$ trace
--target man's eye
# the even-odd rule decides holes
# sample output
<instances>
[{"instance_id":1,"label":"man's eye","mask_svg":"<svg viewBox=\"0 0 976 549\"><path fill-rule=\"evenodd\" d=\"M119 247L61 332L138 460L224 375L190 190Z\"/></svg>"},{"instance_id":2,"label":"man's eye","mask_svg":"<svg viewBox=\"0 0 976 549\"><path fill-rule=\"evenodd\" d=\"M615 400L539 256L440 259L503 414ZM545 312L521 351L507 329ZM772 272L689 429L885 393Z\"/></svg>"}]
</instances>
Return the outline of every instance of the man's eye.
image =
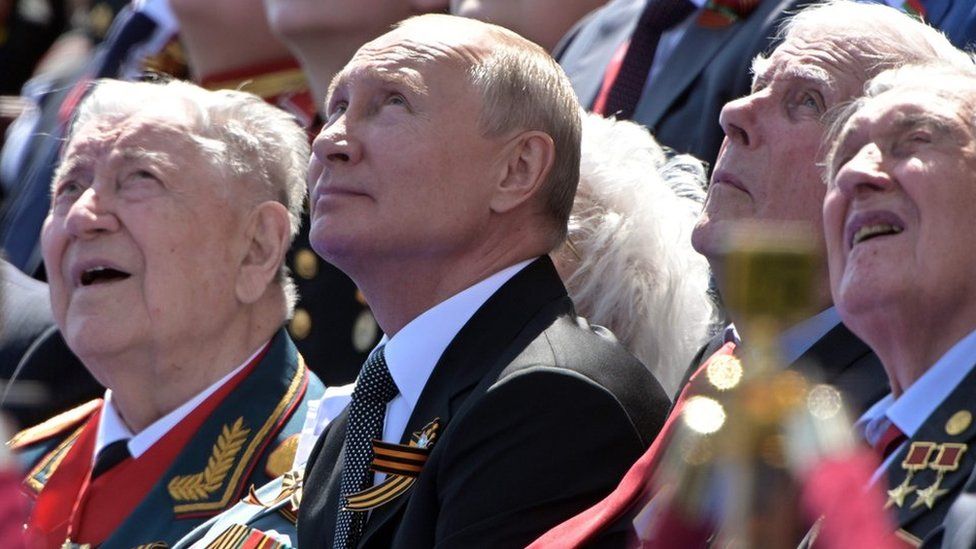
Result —
<instances>
[{"instance_id":1,"label":"man's eye","mask_svg":"<svg viewBox=\"0 0 976 549\"><path fill-rule=\"evenodd\" d=\"M333 103L328 110L328 115L327 120L330 121L334 120L336 117L346 112L348 105L346 101L339 100Z\"/></svg>"},{"instance_id":2,"label":"man's eye","mask_svg":"<svg viewBox=\"0 0 976 549\"><path fill-rule=\"evenodd\" d=\"M405 99L402 95L398 94L390 94L386 101L387 104L398 106L405 106L407 103Z\"/></svg>"},{"instance_id":3,"label":"man's eye","mask_svg":"<svg viewBox=\"0 0 976 549\"><path fill-rule=\"evenodd\" d=\"M80 184L73 180L70 180L59 183L54 190L54 198L70 197L74 197L81 194L83 189Z\"/></svg>"},{"instance_id":4,"label":"man's eye","mask_svg":"<svg viewBox=\"0 0 976 549\"><path fill-rule=\"evenodd\" d=\"M822 97L819 93L813 92L802 92L797 103L802 107L811 109L819 113L824 111L824 102Z\"/></svg>"}]
</instances>

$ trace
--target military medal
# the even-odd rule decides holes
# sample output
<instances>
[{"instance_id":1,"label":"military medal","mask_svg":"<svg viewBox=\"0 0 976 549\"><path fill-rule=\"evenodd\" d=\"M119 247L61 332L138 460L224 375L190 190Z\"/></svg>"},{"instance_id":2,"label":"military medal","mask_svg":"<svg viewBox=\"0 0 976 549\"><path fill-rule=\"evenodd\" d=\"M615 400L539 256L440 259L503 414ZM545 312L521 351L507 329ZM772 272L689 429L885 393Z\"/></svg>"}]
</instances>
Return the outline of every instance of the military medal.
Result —
<instances>
[{"instance_id":1,"label":"military medal","mask_svg":"<svg viewBox=\"0 0 976 549\"><path fill-rule=\"evenodd\" d=\"M959 443L942 443L939 452L929 467L937 472L936 480L927 488L917 490L916 499L911 508L915 508L924 505L930 509L934 506L935 500L949 491L940 487L946 473L957 470L962 455L967 449L967 445Z\"/></svg>"},{"instance_id":2,"label":"military medal","mask_svg":"<svg viewBox=\"0 0 976 549\"><path fill-rule=\"evenodd\" d=\"M906 497L918 489L916 486L910 485L914 474L927 468L931 455L937 446L934 442L912 442L907 455L901 464L902 469L908 471L907 475L900 485L892 489L887 491L888 499L885 505L885 509L889 508L893 505L901 508L904 504Z\"/></svg>"}]
</instances>

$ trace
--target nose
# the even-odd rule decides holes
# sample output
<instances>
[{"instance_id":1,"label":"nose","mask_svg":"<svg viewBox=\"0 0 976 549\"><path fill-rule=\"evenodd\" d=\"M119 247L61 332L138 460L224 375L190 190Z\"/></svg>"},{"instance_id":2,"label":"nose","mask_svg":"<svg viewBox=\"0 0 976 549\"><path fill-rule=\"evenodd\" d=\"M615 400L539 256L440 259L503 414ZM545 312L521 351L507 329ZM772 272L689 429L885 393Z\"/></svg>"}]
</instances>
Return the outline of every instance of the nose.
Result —
<instances>
[{"instance_id":1,"label":"nose","mask_svg":"<svg viewBox=\"0 0 976 549\"><path fill-rule=\"evenodd\" d=\"M323 128L313 142L312 153L315 159L323 165L352 164L356 163L361 159L362 153L361 144L351 136L344 113Z\"/></svg>"},{"instance_id":2,"label":"nose","mask_svg":"<svg viewBox=\"0 0 976 549\"><path fill-rule=\"evenodd\" d=\"M834 173L831 185L847 196L854 198L885 190L891 187L892 181L883 165L883 153L875 143L868 143L860 148L855 155L841 165L838 170Z\"/></svg>"},{"instance_id":3,"label":"nose","mask_svg":"<svg viewBox=\"0 0 976 549\"><path fill-rule=\"evenodd\" d=\"M757 106L762 97L757 92L726 103L721 111L719 122L728 139L737 145L752 148L757 147L760 143L759 127L757 123Z\"/></svg>"},{"instance_id":4,"label":"nose","mask_svg":"<svg viewBox=\"0 0 976 549\"><path fill-rule=\"evenodd\" d=\"M117 231L120 225L119 220L111 208L110 199L101 194L93 186L87 188L71 206L66 214L65 225L68 233L77 238L88 239L98 235Z\"/></svg>"}]
</instances>

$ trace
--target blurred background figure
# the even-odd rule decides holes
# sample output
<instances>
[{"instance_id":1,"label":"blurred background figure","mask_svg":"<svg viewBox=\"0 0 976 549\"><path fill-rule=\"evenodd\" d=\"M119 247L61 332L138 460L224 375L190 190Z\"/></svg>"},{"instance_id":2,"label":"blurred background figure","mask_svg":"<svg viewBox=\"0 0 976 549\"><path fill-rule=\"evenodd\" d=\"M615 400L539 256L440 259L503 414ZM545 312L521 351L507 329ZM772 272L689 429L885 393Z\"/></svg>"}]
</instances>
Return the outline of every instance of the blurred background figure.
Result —
<instances>
[{"instance_id":1,"label":"blurred background figure","mask_svg":"<svg viewBox=\"0 0 976 549\"><path fill-rule=\"evenodd\" d=\"M556 56L568 74L583 106L603 115L632 120L648 127L660 143L681 153L690 153L711 165L716 157L724 135L718 122L720 110L725 103L749 92L751 83L750 63L753 57L770 49L778 23L784 12L798 4L798 0L736 0L707 3L703 0L615 0L589 17L566 38Z\"/></svg>"},{"instance_id":2,"label":"blurred background figure","mask_svg":"<svg viewBox=\"0 0 976 549\"><path fill-rule=\"evenodd\" d=\"M323 103L333 76L345 65L360 46L386 32L392 24L416 14L447 11L449 0L264 0L267 16L272 29L289 47L299 60L311 86L316 105L320 111L324 111Z\"/></svg>"},{"instance_id":3,"label":"blurred background figure","mask_svg":"<svg viewBox=\"0 0 976 549\"><path fill-rule=\"evenodd\" d=\"M68 348L54 324L47 284L29 277L0 258L0 384L0 408L17 429L40 422L60 412L91 399L103 389Z\"/></svg>"},{"instance_id":4,"label":"blurred background figure","mask_svg":"<svg viewBox=\"0 0 976 549\"><path fill-rule=\"evenodd\" d=\"M290 51L273 33L260 0L171 0L172 8L180 27L180 35L193 79L203 87L210 89L236 89L259 95L268 102L292 114L313 137L317 132L318 121L315 104L305 75ZM381 334L365 301L352 281L340 271L317 256L310 248L308 241L308 211L304 206L301 229L287 255L286 262L293 275L299 295L294 314L288 324L289 333L312 370L317 373L328 387L353 382L369 350L376 344Z\"/></svg>"},{"instance_id":5,"label":"blurred background figure","mask_svg":"<svg viewBox=\"0 0 976 549\"><path fill-rule=\"evenodd\" d=\"M704 199L704 166L692 157L683 154L669 159L645 128L630 122L608 120L594 114L583 116L581 178L570 218L567 241L552 254L578 313L593 323L609 328L638 359L650 368L669 395L674 394L692 356L708 336L708 327L713 315L713 305L706 293L709 273L706 259L691 248L690 235Z\"/></svg>"},{"instance_id":6,"label":"blurred background figure","mask_svg":"<svg viewBox=\"0 0 976 549\"><path fill-rule=\"evenodd\" d=\"M505 27L538 44L550 52L554 50L562 37L575 25L589 13L607 3L607 0L451 0L450 10L452 14L481 20Z\"/></svg>"}]
</instances>

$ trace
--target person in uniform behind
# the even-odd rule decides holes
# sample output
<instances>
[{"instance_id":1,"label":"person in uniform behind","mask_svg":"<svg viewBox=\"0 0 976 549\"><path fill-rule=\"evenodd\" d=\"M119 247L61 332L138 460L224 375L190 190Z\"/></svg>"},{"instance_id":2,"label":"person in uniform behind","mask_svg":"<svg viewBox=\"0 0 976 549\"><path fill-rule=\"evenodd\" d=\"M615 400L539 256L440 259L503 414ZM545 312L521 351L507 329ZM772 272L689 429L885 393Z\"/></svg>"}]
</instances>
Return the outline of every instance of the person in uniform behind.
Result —
<instances>
[{"instance_id":1,"label":"person in uniform behind","mask_svg":"<svg viewBox=\"0 0 976 549\"><path fill-rule=\"evenodd\" d=\"M79 110L52 185L52 206L41 233L54 317L70 348L107 390L104 397L15 436L11 444L30 468L25 481L35 501L27 529L39 547L58 547L66 543L99 545L106 548L173 542L208 517L235 503L249 486L262 484L289 469L308 400L322 395L322 384L309 372L282 327L296 298L282 262L297 228L304 192L308 145L304 130L287 114L248 93L230 91L210 92L184 82L134 83L99 81Z\"/></svg>"}]
</instances>

